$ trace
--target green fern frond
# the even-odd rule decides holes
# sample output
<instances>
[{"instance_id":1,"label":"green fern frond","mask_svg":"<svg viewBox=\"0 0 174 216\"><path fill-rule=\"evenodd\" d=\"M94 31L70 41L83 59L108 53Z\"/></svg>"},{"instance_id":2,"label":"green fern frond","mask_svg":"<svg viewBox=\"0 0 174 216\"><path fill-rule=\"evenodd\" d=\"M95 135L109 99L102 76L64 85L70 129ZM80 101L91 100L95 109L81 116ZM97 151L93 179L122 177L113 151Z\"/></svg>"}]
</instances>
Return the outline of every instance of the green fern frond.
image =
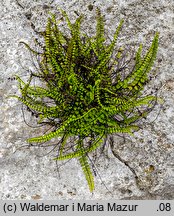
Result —
<instances>
[{"instance_id":1,"label":"green fern frond","mask_svg":"<svg viewBox=\"0 0 174 216\"><path fill-rule=\"evenodd\" d=\"M83 149L81 148L76 150L75 152L60 156L56 158L53 159L55 160L65 160L74 158L83 156L84 154L89 153L93 151L98 148L101 144L103 140L104 136L104 134L103 134L97 138L96 139L88 148L83 148Z\"/></svg>"},{"instance_id":2,"label":"green fern frond","mask_svg":"<svg viewBox=\"0 0 174 216\"><path fill-rule=\"evenodd\" d=\"M79 158L78 159L82 168L84 174L88 184L90 192L93 192L94 188L95 188L94 183L94 179L90 166L88 162L88 158L84 155Z\"/></svg>"}]
</instances>

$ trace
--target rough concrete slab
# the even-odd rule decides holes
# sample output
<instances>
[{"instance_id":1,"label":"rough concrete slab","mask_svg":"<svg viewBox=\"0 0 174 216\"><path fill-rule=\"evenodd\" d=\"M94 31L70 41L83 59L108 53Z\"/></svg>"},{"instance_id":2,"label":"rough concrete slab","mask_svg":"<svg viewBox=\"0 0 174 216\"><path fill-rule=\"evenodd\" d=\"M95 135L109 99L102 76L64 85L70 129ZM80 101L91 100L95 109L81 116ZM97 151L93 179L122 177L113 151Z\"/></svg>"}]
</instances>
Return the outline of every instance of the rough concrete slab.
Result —
<instances>
[{"instance_id":1,"label":"rough concrete slab","mask_svg":"<svg viewBox=\"0 0 174 216\"><path fill-rule=\"evenodd\" d=\"M0 66L1 70L0 77L0 185L0 199L108 199L112 198L119 199L174 199L174 193L174 105L174 65L173 61L174 51L174 0L123 0L68 0L64 1L58 0L35 0L31 1L23 0L1 0L0 11ZM156 31L160 31L160 45L156 63L157 71L157 77L153 79L149 88L153 88L154 84L159 87L162 84L159 92L160 96L164 98L165 102L162 107L158 107L152 112L147 120L143 122L143 128L132 137L126 137L125 143L122 138L115 137L115 148L114 152L122 158L122 162L111 154L110 150L95 163L99 174L95 178L96 189L91 195L80 167L76 160L72 160L60 167L58 176L56 163L52 160L52 155L41 156L48 152L48 149L42 148L31 148L26 147L26 139L37 134L34 128L25 125L21 109L21 104L14 99L7 100L6 97L17 92L17 82L11 78L16 74L26 77L27 70L34 68L29 54L19 42L23 40L32 45L32 39L36 34L33 27L38 31L43 30L49 11L56 12L56 6L63 8L73 20L81 13L85 14L85 22L83 28L92 34L94 30L95 7L100 7L105 16L108 35L113 33L120 19L124 17L125 21L120 43L126 42L128 44L134 43L136 46L142 41L147 49ZM30 113L26 114L27 122L33 119ZM134 174L130 168L132 168L138 177L138 181L136 181ZM127 167L124 162L129 165Z\"/></svg>"}]
</instances>

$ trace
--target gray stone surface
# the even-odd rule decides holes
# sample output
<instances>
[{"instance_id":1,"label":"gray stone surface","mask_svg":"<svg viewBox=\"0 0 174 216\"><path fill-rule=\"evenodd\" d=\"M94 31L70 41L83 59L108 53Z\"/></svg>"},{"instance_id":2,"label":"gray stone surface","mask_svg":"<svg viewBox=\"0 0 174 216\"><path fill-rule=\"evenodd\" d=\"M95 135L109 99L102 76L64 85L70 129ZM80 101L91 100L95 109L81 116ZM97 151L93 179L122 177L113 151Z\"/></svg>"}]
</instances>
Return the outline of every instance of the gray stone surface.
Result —
<instances>
[{"instance_id":1,"label":"gray stone surface","mask_svg":"<svg viewBox=\"0 0 174 216\"><path fill-rule=\"evenodd\" d=\"M1 0L0 9L0 67L1 71L0 76L0 191L0 199L108 199L112 198L121 199L174 199L174 105L174 65L173 61L174 53L174 0L97 0L93 1L89 0L68 0L64 1L60 0L37 0L29 1L23 0ZM82 28L92 34L94 29L95 8L99 6L104 14L106 20L108 35L112 34L121 18L125 18L125 23L121 35L120 43L125 43L130 44L134 42L136 46L142 41L146 49L149 45L156 30L160 32L159 50L156 63L157 73L157 77L152 80L151 84L148 88L161 85L159 95L164 98L164 104L160 107L158 106L142 124L143 128L132 137L126 137L125 143L122 138L114 137L115 145L114 152L122 158L122 162L117 158L112 155L110 149L106 150L106 155L99 158L96 164L97 169L100 175L95 177L96 190L91 195L79 165L75 159L59 168L60 177L58 174L56 164L52 159L52 155L41 156L48 152L48 149L27 147L26 139L37 134L34 128L25 125L21 109L21 104L14 99L5 99L10 94L17 93L17 81L8 79L17 74L25 78L28 70L34 69L30 55L19 42L22 40L32 45L32 39L36 34L31 26L32 22L38 31L43 30L49 11L56 11L56 5L66 10L73 20L77 17L77 13L85 13L85 22ZM129 167L133 168L139 178L137 182L133 173ZM26 116L28 122L33 119L28 112ZM89 5L93 5L93 10L89 10ZM124 160L129 165L125 165Z\"/></svg>"}]
</instances>

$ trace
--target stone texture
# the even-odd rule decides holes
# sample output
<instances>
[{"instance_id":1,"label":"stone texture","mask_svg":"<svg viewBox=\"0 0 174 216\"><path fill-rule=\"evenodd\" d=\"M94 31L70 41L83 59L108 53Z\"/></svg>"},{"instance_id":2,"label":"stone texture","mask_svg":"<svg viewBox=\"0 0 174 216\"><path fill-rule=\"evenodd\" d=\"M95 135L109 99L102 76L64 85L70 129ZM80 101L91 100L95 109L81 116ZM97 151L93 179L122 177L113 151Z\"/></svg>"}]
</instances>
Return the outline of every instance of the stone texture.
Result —
<instances>
[{"instance_id":1,"label":"stone texture","mask_svg":"<svg viewBox=\"0 0 174 216\"><path fill-rule=\"evenodd\" d=\"M0 199L108 199L112 198L119 199L174 199L174 137L173 133L174 123L174 76L173 72L174 68L173 62L174 50L174 4L173 0L100 0L93 1L89 0L68 0L64 1L58 0L44 0L35 0L31 1L23 0L1 0L0 11L0 15L1 19L0 24L0 66L1 70L0 77L0 186ZM13 99L5 98L10 94L18 93L17 82L13 78L15 74L26 77L28 70L34 70L31 57L24 47L19 42L22 40L32 45L32 39L36 34L32 27L34 24L36 31L41 31L44 27L49 11L56 12L57 6L66 10L73 20L81 13L85 14L85 22L82 28L90 34L94 33L94 29L95 8L100 7L102 12L105 16L108 35L112 35L120 19L124 17L125 23L121 35L120 43L134 44L136 47L140 42L144 43L144 48L148 47L156 30L160 32L160 44L156 63L157 75L148 87L154 89L154 86L160 86L159 95L164 98L164 104L156 108L142 124L142 129L136 133L133 137L125 137L125 140L119 136L114 137L114 153L120 156L121 160L113 156L110 149L100 156L96 162L96 167L98 171L95 180L96 188L93 194L90 194L86 181L79 165L76 160L61 165L58 173L56 163L52 160L53 154L47 154L49 149L38 147L27 147L26 139L37 134L34 128L27 126L24 121L20 103ZM26 122L32 122L32 116L25 111ZM136 181L133 171L138 177L138 181Z\"/></svg>"}]
</instances>

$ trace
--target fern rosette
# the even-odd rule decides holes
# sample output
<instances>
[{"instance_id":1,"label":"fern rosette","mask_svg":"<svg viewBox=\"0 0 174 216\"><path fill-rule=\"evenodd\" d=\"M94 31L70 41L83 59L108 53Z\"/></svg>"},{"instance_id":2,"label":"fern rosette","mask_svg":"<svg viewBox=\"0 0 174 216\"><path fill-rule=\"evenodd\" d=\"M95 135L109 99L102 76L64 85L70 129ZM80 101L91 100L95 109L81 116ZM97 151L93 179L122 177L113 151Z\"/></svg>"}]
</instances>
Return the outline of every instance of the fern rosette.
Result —
<instances>
[{"instance_id":1,"label":"fern rosette","mask_svg":"<svg viewBox=\"0 0 174 216\"><path fill-rule=\"evenodd\" d=\"M151 45L144 56L142 56L142 45L138 48L134 59L128 55L124 48L116 48L116 44L118 36L123 24L123 20L121 20L116 30L111 43L106 43L104 27L104 19L99 10L97 10L97 16L96 35L91 37L81 32L80 26L84 16L79 16L74 23L71 23L65 11L61 10L61 12L66 21L71 35L66 34L59 29L59 24L54 14L48 20L46 28L42 35L44 39L43 43L36 41L36 46L38 46L41 52L34 50L28 45L24 43L29 50L37 57L38 65L38 71L32 72L29 81L25 82L19 77L17 77L21 94L21 96L13 96L20 100L31 111L38 117L38 124L47 124L52 126L52 131L40 136L27 139L29 143L43 143L56 137L60 137L59 150L55 160L65 160L75 158L79 160L89 186L91 193L94 189L94 181L88 158L88 154L100 147L102 147L103 141L109 134L122 133L132 133L139 128L137 123L151 111L156 102L156 95L144 95L143 90L149 80L148 75L154 62L156 56L158 45L158 33L156 33ZM68 139L75 136L73 147L69 148ZM42 85L38 86L31 84L33 79L39 80Z\"/></svg>"}]
</instances>

